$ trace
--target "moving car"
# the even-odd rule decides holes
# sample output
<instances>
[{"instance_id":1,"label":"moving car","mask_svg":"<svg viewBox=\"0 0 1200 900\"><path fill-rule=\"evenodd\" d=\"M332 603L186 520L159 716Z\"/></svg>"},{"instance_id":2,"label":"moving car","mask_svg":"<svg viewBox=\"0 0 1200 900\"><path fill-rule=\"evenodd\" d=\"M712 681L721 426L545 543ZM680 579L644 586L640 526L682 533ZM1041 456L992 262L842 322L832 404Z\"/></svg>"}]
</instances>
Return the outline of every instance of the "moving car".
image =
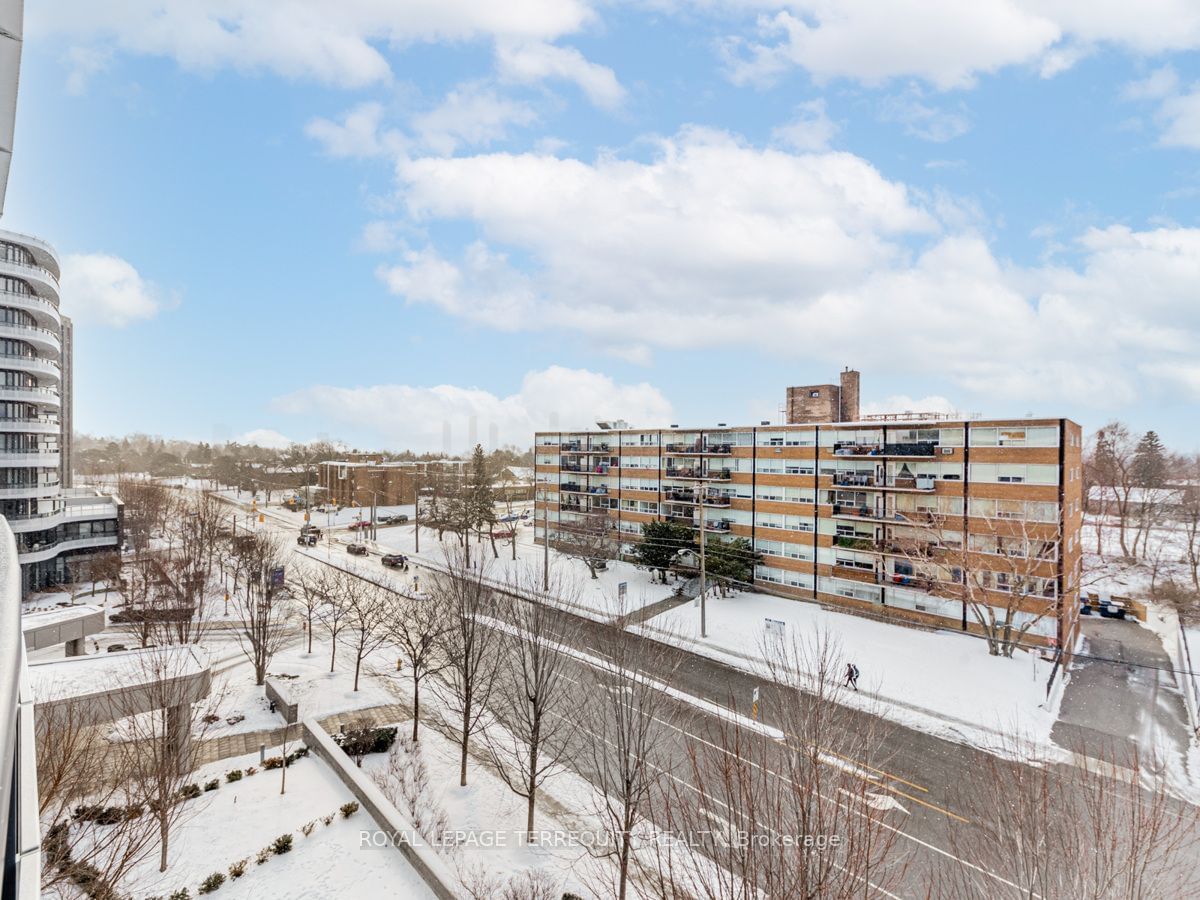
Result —
<instances>
[{"instance_id":1,"label":"moving car","mask_svg":"<svg viewBox=\"0 0 1200 900\"><path fill-rule=\"evenodd\" d=\"M349 529L354 530L366 529L371 527L371 522L368 520L357 520L349 524Z\"/></svg>"},{"instance_id":2,"label":"moving car","mask_svg":"<svg viewBox=\"0 0 1200 900\"><path fill-rule=\"evenodd\" d=\"M386 554L381 557L381 562L383 566L391 568L403 568L407 563L406 557L401 554Z\"/></svg>"},{"instance_id":3,"label":"moving car","mask_svg":"<svg viewBox=\"0 0 1200 900\"><path fill-rule=\"evenodd\" d=\"M347 552L351 555L360 556L364 556L368 555L368 549L365 544L352 543L347 546Z\"/></svg>"},{"instance_id":4,"label":"moving car","mask_svg":"<svg viewBox=\"0 0 1200 900\"><path fill-rule=\"evenodd\" d=\"M297 540L297 544L301 546L314 546L317 544L319 535L317 533L307 532L298 536Z\"/></svg>"},{"instance_id":5,"label":"moving car","mask_svg":"<svg viewBox=\"0 0 1200 900\"><path fill-rule=\"evenodd\" d=\"M491 532L491 536L494 538L508 539L513 537L515 533L513 529L509 528L504 528L500 529L495 529Z\"/></svg>"}]
</instances>

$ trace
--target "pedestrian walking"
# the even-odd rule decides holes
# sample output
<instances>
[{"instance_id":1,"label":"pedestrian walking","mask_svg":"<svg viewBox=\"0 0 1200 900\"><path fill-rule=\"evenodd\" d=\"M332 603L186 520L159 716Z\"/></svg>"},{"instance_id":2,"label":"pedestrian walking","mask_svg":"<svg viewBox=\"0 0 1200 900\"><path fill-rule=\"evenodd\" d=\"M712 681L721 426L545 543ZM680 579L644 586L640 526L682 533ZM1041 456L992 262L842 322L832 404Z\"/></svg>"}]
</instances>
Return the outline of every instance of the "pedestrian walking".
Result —
<instances>
[{"instance_id":1,"label":"pedestrian walking","mask_svg":"<svg viewBox=\"0 0 1200 900\"><path fill-rule=\"evenodd\" d=\"M851 687L858 692L858 686L859 670L857 666L851 662L847 664L845 674L845 686Z\"/></svg>"}]
</instances>

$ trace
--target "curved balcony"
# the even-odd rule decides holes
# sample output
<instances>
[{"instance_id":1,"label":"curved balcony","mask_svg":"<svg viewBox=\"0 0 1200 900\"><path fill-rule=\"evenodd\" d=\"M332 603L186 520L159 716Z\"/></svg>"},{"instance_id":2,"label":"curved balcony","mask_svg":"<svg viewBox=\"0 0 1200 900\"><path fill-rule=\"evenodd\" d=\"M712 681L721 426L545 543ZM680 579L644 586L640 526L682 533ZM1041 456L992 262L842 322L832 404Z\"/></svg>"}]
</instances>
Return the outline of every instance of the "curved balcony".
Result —
<instances>
[{"instance_id":1,"label":"curved balcony","mask_svg":"<svg viewBox=\"0 0 1200 900\"><path fill-rule=\"evenodd\" d=\"M60 451L43 451L45 452L15 453L0 452L0 467L30 467L57 468L60 463Z\"/></svg>"},{"instance_id":2,"label":"curved balcony","mask_svg":"<svg viewBox=\"0 0 1200 900\"><path fill-rule=\"evenodd\" d=\"M56 496L60 487L56 484L40 484L0 487L0 499L46 499Z\"/></svg>"},{"instance_id":3,"label":"curved balcony","mask_svg":"<svg viewBox=\"0 0 1200 900\"><path fill-rule=\"evenodd\" d=\"M59 393L53 389L38 387L13 387L0 387L0 402L13 402L34 404L51 407L57 409L61 407L61 399Z\"/></svg>"},{"instance_id":4,"label":"curved balcony","mask_svg":"<svg viewBox=\"0 0 1200 900\"><path fill-rule=\"evenodd\" d=\"M55 303L48 299L31 294L25 294L6 291L0 291L0 306L23 310L32 314L42 326L52 327L56 329L61 326L61 315Z\"/></svg>"},{"instance_id":5,"label":"curved balcony","mask_svg":"<svg viewBox=\"0 0 1200 900\"><path fill-rule=\"evenodd\" d=\"M42 327L36 326L0 322L0 338L8 338L22 341L33 346L42 352L52 354L57 357L61 351L61 341L57 332Z\"/></svg>"},{"instance_id":6,"label":"curved balcony","mask_svg":"<svg viewBox=\"0 0 1200 900\"><path fill-rule=\"evenodd\" d=\"M89 504L63 507L52 511L8 517L8 523L14 533L24 533L40 531L55 527L68 521L95 520L117 518L118 508L115 502L100 502Z\"/></svg>"},{"instance_id":7,"label":"curved balcony","mask_svg":"<svg viewBox=\"0 0 1200 900\"><path fill-rule=\"evenodd\" d=\"M34 258L35 262L51 270L57 277L61 271L59 264L57 251L47 242L39 237L7 229L0 229L0 240L23 246Z\"/></svg>"},{"instance_id":8,"label":"curved balcony","mask_svg":"<svg viewBox=\"0 0 1200 900\"><path fill-rule=\"evenodd\" d=\"M0 418L0 432L38 434L59 434L61 429L61 423L56 419L42 417L25 419L13 418ZM4 453L0 450L0 460L4 460Z\"/></svg>"},{"instance_id":9,"label":"curved balcony","mask_svg":"<svg viewBox=\"0 0 1200 900\"><path fill-rule=\"evenodd\" d=\"M36 264L32 265L5 259L0 259L0 274L22 279L39 295L51 299L56 303L60 300L60 291L58 278L51 270Z\"/></svg>"},{"instance_id":10,"label":"curved balcony","mask_svg":"<svg viewBox=\"0 0 1200 900\"><path fill-rule=\"evenodd\" d=\"M0 370L5 370L25 372L44 378L50 378L57 384L61 379L61 368L57 362L41 359L36 357L16 356L0 354Z\"/></svg>"},{"instance_id":11,"label":"curved balcony","mask_svg":"<svg viewBox=\"0 0 1200 900\"><path fill-rule=\"evenodd\" d=\"M19 551L18 557L20 563L24 564L40 562L50 559L64 552L71 550L88 549L106 547L117 547L118 535L100 535L83 538L67 539L26 551Z\"/></svg>"}]
</instances>

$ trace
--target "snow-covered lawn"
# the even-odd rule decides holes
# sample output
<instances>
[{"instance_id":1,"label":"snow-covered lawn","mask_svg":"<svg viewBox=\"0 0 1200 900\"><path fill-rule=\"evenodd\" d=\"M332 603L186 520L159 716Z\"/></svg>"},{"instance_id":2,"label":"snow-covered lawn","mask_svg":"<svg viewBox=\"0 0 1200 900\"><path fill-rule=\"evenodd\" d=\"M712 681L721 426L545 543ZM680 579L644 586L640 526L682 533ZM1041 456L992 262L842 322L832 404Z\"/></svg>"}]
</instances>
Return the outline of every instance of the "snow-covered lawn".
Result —
<instances>
[{"instance_id":1,"label":"snow-covered lawn","mask_svg":"<svg viewBox=\"0 0 1200 900\"><path fill-rule=\"evenodd\" d=\"M320 718L340 712L396 703L396 698L373 674L375 665L384 666L386 658L382 650L364 663L358 691L354 691L353 653L347 646L339 646L335 672L330 672L331 643L326 639L314 641L312 654L307 653L307 641L298 642L277 654L268 669L268 676L288 702L299 702L301 718ZM394 668L394 653L391 657Z\"/></svg>"},{"instance_id":2,"label":"snow-covered lawn","mask_svg":"<svg viewBox=\"0 0 1200 900\"><path fill-rule=\"evenodd\" d=\"M525 836L526 801L513 793L496 774L473 759L468 762L468 786L459 786L460 762L458 746L434 728L424 724L416 747L428 774L431 798L444 813L447 827L436 850L454 871L469 881L481 868L490 875L493 896L510 878L526 871L542 870L556 885L555 897L567 891L589 897L581 883L588 866L601 865L588 857L585 847L569 839L581 830L580 822L568 822L540 807L535 821L538 839L530 843ZM553 798L576 809L590 796L591 788L574 774L561 773L547 783L542 803ZM388 754L371 754L363 758L363 769L369 774L387 769ZM412 721L397 724L401 735L409 735ZM406 753L398 741L392 752L400 754Z\"/></svg>"},{"instance_id":3,"label":"snow-covered lawn","mask_svg":"<svg viewBox=\"0 0 1200 900\"><path fill-rule=\"evenodd\" d=\"M672 593L673 587L655 582L652 573L626 562L612 561L593 580L584 562L550 550L550 563L554 576L564 589L560 598L567 606L595 618L608 619L617 613L618 584L626 582L626 599L622 612L629 612L663 599ZM512 545L510 539L497 539L498 558L493 558L490 543L472 544L472 556L487 566L486 575L499 584L519 578L526 584L540 581L545 552L542 546L534 543L535 528L518 523L517 528L517 560L513 560ZM415 554L414 526L401 526L379 531L377 545L385 552L399 552L437 567L445 564L447 550L458 546L457 538L448 533L440 545L433 530L421 529L421 554Z\"/></svg>"},{"instance_id":4,"label":"snow-covered lawn","mask_svg":"<svg viewBox=\"0 0 1200 900\"><path fill-rule=\"evenodd\" d=\"M677 642L686 648L751 672L762 672L760 645L767 619L785 623L787 638L827 634L839 649L843 660L859 666L861 694L843 693L847 702L870 706L872 711L909 726L951 739L988 747L1000 747L997 731L1012 732L1013 728L1050 751L1049 734L1057 715L1056 705L1046 706L1046 684L1051 664L1020 650L1012 660L990 656L984 640L951 632L929 632L841 613L814 604L747 592L707 599L707 639L699 638L699 610L692 602L659 615L638 629L647 634Z\"/></svg>"},{"instance_id":5,"label":"snow-covered lawn","mask_svg":"<svg viewBox=\"0 0 1200 900\"><path fill-rule=\"evenodd\" d=\"M212 778L221 778L221 787L189 802L189 816L172 834L167 872L159 874L157 841L149 858L135 869L126 888L136 897L165 896L186 887L194 898L201 881L213 872L227 873L231 864L248 858L244 876L224 882L217 895L223 898L309 898L389 896L420 898L432 897L431 892L394 847L369 846L359 835L379 827L364 809L345 819L336 814L341 806L354 799L329 766L313 755L297 761L287 772L287 792L280 796L280 771L265 771L233 783L224 782L225 772L259 765L257 754L217 762L198 771L193 781L201 784ZM272 855L260 866L254 861L257 852L285 833L293 834L293 849L284 855ZM318 820L310 836L303 836L301 826L331 814L336 816L328 827Z\"/></svg>"}]
</instances>

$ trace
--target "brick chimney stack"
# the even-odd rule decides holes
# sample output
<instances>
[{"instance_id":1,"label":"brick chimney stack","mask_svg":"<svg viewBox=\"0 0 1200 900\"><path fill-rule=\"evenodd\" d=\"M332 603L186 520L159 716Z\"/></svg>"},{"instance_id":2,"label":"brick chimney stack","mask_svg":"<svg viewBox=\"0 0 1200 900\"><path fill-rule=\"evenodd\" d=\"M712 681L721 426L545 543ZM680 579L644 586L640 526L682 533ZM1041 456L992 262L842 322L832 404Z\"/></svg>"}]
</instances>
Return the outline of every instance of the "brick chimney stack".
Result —
<instances>
[{"instance_id":1,"label":"brick chimney stack","mask_svg":"<svg viewBox=\"0 0 1200 900\"><path fill-rule=\"evenodd\" d=\"M840 374L840 421L847 422L858 421L860 416L860 372L846 367Z\"/></svg>"}]
</instances>

